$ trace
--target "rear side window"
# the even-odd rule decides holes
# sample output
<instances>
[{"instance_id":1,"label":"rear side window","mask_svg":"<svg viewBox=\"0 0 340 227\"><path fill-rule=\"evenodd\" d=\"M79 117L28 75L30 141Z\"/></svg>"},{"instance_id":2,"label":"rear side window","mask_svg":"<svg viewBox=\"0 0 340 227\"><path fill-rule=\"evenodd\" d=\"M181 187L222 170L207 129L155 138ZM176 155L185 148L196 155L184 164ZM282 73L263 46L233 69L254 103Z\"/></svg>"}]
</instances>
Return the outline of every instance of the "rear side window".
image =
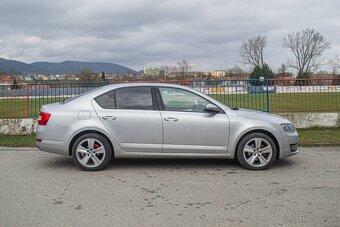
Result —
<instances>
[{"instance_id":1,"label":"rear side window","mask_svg":"<svg viewBox=\"0 0 340 227\"><path fill-rule=\"evenodd\" d=\"M95 98L95 100L102 108L107 109L125 109L148 110L152 110L154 109L152 96L151 87L129 87L127 88L122 88L110 91Z\"/></svg>"},{"instance_id":2,"label":"rear side window","mask_svg":"<svg viewBox=\"0 0 340 227\"><path fill-rule=\"evenodd\" d=\"M153 110L153 103L151 89L150 87L129 87L127 88L123 88L115 90L116 96L116 108L119 109L126 109L147 110Z\"/></svg>"},{"instance_id":3,"label":"rear side window","mask_svg":"<svg viewBox=\"0 0 340 227\"><path fill-rule=\"evenodd\" d=\"M109 91L111 92L108 92L95 98L95 100L102 108L107 109L115 109L115 104L114 91Z\"/></svg>"}]
</instances>

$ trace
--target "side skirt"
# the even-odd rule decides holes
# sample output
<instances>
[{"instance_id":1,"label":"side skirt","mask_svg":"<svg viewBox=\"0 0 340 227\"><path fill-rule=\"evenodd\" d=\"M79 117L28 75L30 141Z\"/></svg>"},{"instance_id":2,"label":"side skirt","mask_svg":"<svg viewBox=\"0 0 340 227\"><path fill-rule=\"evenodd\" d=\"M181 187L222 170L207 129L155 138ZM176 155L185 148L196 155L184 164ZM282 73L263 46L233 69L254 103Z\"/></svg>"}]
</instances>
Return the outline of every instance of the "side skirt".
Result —
<instances>
[{"instance_id":1,"label":"side skirt","mask_svg":"<svg viewBox=\"0 0 340 227\"><path fill-rule=\"evenodd\" d=\"M234 159L234 154L212 154L192 153L154 153L134 152L117 152L119 153L115 153L115 158L155 158L159 159L166 158L171 158L175 159L176 158L180 159L184 158L191 159L197 158L195 159Z\"/></svg>"}]
</instances>

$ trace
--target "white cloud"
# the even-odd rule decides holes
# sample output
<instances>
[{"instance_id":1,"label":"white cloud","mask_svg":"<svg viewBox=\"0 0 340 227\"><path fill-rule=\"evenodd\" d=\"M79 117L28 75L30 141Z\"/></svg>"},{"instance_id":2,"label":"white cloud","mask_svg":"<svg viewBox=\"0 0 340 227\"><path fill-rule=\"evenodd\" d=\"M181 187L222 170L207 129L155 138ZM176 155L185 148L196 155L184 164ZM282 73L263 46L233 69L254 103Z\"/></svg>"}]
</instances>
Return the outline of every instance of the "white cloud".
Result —
<instances>
[{"instance_id":1,"label":"white cloud","mask_svg":"<svg viewBox=\"0 0 340 227\"><path fill-rule=\"evenodd\" d=\"M281 48L282 38L289 33L308 28L314 28L322 33L332 44L332 49L327 52L330 58L333 54L340 52L340 17L338 11L340 4L338 0L326 0L322 1L310 0L280 0L276 1L256 0L230 1L216 0L212 1L200 0L170 0L166 1L152 0L100 0L92 1L80 0L76 1L62 0L52 2L41 0L13 0L0 2L0 56L13 59L23 60L27 62L40 61L59 61L70 60L103 61L119 63L137 70L145 66L149 66L165 64L174 64L180 60L185 59L192 63L195 70L207 70L230 67L240 62L238 51L241 41L258 34L268 35L268 46L265 50L265 60L275 69L288 58L288 52Z\"/></svg>"}]
</instances>

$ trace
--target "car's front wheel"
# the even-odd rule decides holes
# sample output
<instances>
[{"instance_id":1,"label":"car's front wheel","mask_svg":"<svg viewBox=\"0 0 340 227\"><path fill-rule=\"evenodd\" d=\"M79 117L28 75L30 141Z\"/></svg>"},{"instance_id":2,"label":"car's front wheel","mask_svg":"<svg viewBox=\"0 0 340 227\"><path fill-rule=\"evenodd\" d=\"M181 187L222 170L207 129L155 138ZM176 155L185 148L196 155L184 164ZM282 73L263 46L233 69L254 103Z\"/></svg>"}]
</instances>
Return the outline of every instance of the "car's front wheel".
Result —
<instances>
[{"instance_id":1,"label":"car's front wheel","mask_svg":"<svg viewBox=\"0 0 340 227\"><path fill-rule=\"evenodd\" d=\"M80 167L85 170L89 171L93 171L102 170L109 162L111 158L112 154L111 147L108 140L104 137L98 134L94 133L89 133L81 136L76 140L72 148L72 154L74 162Z\"/></svg>"},{"instance_id":2,"label":"car's front wheel","mask_svg":"<svg viewBox=\"0 0 340 227\"><path fill-rule=\"evenodd\" d=\"M268 135L261 133L252 133L247 135L240 140L236 153L239 163L244 167L251 170L263 170L268 168L274 162L276 158L277 150L274 142Z\"/></svg>"}]
</instances>

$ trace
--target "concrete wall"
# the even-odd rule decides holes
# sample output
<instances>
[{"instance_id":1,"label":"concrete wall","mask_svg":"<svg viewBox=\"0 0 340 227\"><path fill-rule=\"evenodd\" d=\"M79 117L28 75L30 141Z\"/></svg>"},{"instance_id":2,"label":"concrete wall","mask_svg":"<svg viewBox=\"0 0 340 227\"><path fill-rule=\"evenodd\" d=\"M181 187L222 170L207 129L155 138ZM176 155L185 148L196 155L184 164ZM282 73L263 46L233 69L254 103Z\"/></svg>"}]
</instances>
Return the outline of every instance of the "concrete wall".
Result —
<instances>
[{"instance_id":1,"label":"concrete wall","mask_svg":"<svg viewBox=\"0 0 340 227\"><path fill-rule=\"evenodd\" d=\"M286 118L287 118L295 124L296 128L324 127L340 127L340 115L339 111L334 113L284 113L278 114ZM0 119L0 135L26 135L31 134L36 132L37 119Z\"/></svg>"},{"instance_id":2,"label":"concrete wall","mask_svg":"<svg viewBox=\"0 0 340 227\"><path fill-rule=\"evenodd\" d=\"M0 135L26 135L31 134L36 132L37 121L36 119L32 119L28 118L30 119L0 119Z\"/></svg>"},{"instance_id":3,"label":"concrete wall","mask_svg":"<svg viewBox=\"0 0 340 227\"><path fill-rule=\"evenodd\" d=\"M332 113L284 113L278 114L288 119L294 123L296 128L301 128L322 127L340 127L340 114L339 112L336 112Z\"/></svg>"}]
</instances>

